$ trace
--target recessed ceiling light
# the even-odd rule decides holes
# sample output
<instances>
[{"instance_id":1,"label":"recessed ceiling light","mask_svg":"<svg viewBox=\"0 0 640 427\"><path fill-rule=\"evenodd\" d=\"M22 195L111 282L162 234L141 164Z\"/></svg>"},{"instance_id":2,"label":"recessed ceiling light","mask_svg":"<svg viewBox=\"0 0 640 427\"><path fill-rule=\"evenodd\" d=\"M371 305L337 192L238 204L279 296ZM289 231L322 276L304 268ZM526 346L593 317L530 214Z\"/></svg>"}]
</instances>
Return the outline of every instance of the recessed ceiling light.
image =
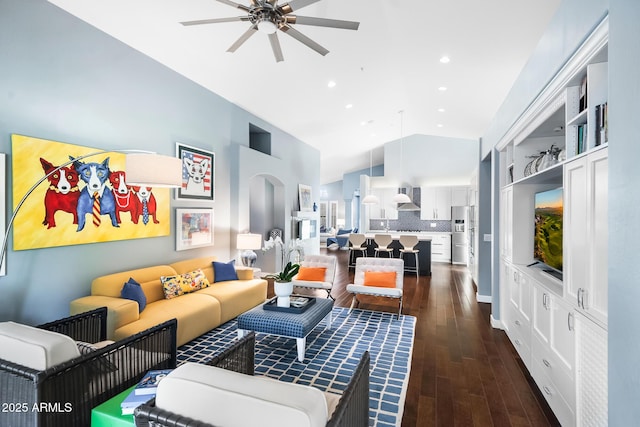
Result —
<instances>
[{"instance_id":1,"label":"recessed ceiling light","mask_svg":"<svg viewBox=\"0 0 640 427\"><path fill-rule=\"evenodd\" d=\"M336 86L336 82L332 80L328 82L327 86L330 88L332 88Z\"/></svg>"},{"instance_id":2,"label":"recessed ceiling light","mask_svg":"<svg viewBox=\"0 0 640 427\"><path fill-rule=\"evenodd\" d=\"M438 110L437 111L442 113L446 111L445 110L444 108L438 108Z\"/></svg>"},{"instance_id":3,"label":"recessed ceiling light","mask_svg":"<svg viewBox=\"0 0 640 427\"><path fill-rule=\"evenodd\" d=\"M437 89L440 91L446 91L447 89L447 87L442 86Z\"/></svg>"},{"instance_id":4,"label":"recessed ceiling light","mask_svg":"<svg viewBox=\"0 0 640 427\"><path fill-rule=\"evenodd\" d=\"M378 135L374 133L373 134L372 132L371 137L375 137Z\"/></svg>"},{"instance_id":5,"label":"recessed ceiling light","mask_svg":"<svg viewBox=\"0 0 640 427\"><path fill-rule=\"evenodd\" d=\"M344 107L347 109L349 109L353 107L353 106L352 104L348 104Z\"/></svg>"},{"instance_id":6,"label":"recessed ceiling light","mask_svg":"<svg viewBox=\"0 0 640 427\"><path fill-rule=\"evenodd\" d=\"M448 56L444 56L440 58L440 62L445 64L450 62L450 58Z\"/></svg>"},{"instance_id":7,"label":"recessed ceiling light","mask_svg":"<svg viewBox=\"0 0 640 427\"><path fill-rule=\"evenodd\" d=\"M443 124L437 124L438 129L439 128L442 128L443 126Z\"/></svg>"}]
</instances>

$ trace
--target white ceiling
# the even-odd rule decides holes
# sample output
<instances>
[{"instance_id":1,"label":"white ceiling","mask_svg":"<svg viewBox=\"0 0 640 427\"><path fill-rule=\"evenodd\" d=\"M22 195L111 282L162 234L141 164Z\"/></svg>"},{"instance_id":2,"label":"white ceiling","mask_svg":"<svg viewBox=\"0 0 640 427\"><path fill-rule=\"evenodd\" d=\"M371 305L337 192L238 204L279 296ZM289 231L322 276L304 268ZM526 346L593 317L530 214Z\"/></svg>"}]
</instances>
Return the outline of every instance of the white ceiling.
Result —
<instances>
[{"instance_id":1,"label":"white ceiling","mask_svg":"<svg viewBox=\"0 0 640 427\"><path fill-rule=\"evenodd\" d=\"M293 13L299 15L361 22L357 31L298 25L294 27L328 49L330 53L324 57L285 34L278 33L285 61L276 64L266 35L258 32L234 53L226 53L227 48L251 25L247 22L221 23L187 27L180 25L181 21L238 16L245 12L214 0L48 0L54 4L261 118L320 150L322 183L340 180L343 173L369 167L369 151L403 135L424 134L476 139L482 136L559 5L560 0L460 0L450 1L396 0L323 0ZM374 164L382 161L382 149L375 149ZM444 54L451 58L450 64L442 64L439 60ZM332 90L326 86L331 79L337 83ZM249 5L249 0L236 0L242 4ZM399 110L404 111L401 125Z\"/></svg>"}]
</instances>

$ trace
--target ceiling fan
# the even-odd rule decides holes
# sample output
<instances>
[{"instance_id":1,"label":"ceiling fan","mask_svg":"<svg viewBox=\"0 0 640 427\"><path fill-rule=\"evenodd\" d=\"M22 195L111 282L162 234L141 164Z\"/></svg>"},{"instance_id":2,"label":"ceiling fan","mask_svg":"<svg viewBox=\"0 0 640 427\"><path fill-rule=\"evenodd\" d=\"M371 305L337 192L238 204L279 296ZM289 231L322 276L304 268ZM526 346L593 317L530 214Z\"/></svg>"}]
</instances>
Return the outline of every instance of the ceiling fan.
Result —
<instances>
[{"instance_id":1,"label":"ceiling fan","mask_svg":"<svg viewBox=\"0 0 640 427\"><path fill-rule=\"evenodd\" d=\"M222 3L247 12L247 16L198 20L181 22L185 26L227 22L246 21L251 22L251 27L236 40L226 52L234 52L256 32L259 31L268 34L269 39L276 61L279 62L284 60L277 32L279 30L304 44L324 56L330 51L292 27L295 24L337 28L342 29L358 30L359 22L348 21L302 16L292 15L291 13L321 0L293 0L278 6L278 0L250 0L249 6L236 3L230 0L216 0Z\"/></svg>"}]
</instances>

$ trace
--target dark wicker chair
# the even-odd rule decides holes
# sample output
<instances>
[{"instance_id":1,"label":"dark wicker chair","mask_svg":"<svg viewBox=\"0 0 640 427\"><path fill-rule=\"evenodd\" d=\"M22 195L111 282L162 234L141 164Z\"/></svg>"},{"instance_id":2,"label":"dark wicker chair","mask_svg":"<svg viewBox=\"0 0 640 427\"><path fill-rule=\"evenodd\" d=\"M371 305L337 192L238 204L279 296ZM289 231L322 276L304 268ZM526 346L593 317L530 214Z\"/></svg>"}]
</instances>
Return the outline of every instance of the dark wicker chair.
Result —
<instances>
[{"instance_id":1,"label":"dark wicker chair","mask_svg":"<svg viewBox=\"0 0 640 427\"><path fill-rule=\"evenodd\" d=\"M369 353L365 352L362 357L330 420L325 424L329 427L367 427L369 422L369 370L370 358ZM211 360L207 364L250 375L254 375L254 354L255 334L252 332L234 343L233 345ZM156 408L155 399L135 409L135 426L140 427L216 427L209 424L197 421L190 418Z\"/></svg>"},{"instance_id":2,"label":"dark wicker chair","mask_svg":"<svg viewBox=\"0 0 640 427\"><path fill-rule=\"evenodd\" d=\"M91 409L137 383L149 369L176 368L176 333L177 321L173 319L154 327L90 353L78 357L43 371L39 371L0 359L0 402L16 404L13 411L0 411L0 426L13 427L86 427L90 425ZM94 343L105 339L107 308L103 307L89 312L83 313L39 326L40 328L65 334L77 341Z\"/></svg>"}]
</instances>

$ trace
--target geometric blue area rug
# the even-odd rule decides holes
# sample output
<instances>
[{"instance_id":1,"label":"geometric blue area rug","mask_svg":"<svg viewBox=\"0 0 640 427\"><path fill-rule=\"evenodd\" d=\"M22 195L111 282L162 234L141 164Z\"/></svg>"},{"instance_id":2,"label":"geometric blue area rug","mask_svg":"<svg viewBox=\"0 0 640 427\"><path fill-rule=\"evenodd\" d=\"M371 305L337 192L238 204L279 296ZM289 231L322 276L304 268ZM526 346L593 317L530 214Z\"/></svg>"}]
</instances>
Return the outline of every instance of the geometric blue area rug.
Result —
<instances>
[{"instance_id":1,"label":"geometric blue area rug","mask_svg":"<svg viewBox=\"0 0 640 427\"><path fill-rule=\"evenodd\" d=\"M368 350L370 354L370 414L369 425L379 427L400 427L408 383L416 320L413 316L401 315L399 320L395 314L355 309L349 314L347 308L334 307L332 313L332 326L326 331L324 320L308 335L304 363L297 360L296 340L260 333L256 334L255 375L262 375L283 381L292 382L313 386L321 390L341 394L345 388L362 354ZM229 345L237 336L237 325L234 319L180 347L177 355L178 365L188 361L201 363L210 359Z\"/></svg>"}]
</instances>

